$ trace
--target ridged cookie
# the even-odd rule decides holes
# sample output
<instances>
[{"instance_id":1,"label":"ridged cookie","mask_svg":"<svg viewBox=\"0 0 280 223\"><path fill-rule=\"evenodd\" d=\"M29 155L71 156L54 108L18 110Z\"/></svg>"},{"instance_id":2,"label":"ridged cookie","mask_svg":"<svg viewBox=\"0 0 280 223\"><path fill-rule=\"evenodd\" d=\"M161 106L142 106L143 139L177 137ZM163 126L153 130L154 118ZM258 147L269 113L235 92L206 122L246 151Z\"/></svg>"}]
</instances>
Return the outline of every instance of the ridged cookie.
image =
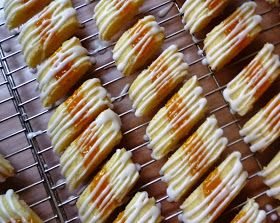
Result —
<instances>
[{"instance_id":1,"label":"ridged cookie","mask_svg":"<svg viewBox=\"0 0 280 223\"><path fill-rule=\"evenodd\" d=\"M162 222L161 211L154 198L149 198L148 193L146 192L138 192L132 199L126 207L124 211L120 213L113 223L158 223Z\"/></svg>"},{"instance_id":2,"label":"ridged cookie","mask_svg":"<svg viewBox=\"0 0 280 223\"><path fill-rule=\"evenodd\" d=\"M135 116L143 116L148 115L155 110L166 97L181 83L188 73L188 65L184 61L184 55L178 52L178 49L176 45L171 45L145 70L141 72L136 79L132 84L129 90L129 96L133 103L132 107L135 109Z\"/></svg>"},{"instance_id":3,"label":"ridged cookie","mask_svg":"<svg viewBox=\"0 0 280 223\"><path fill-rule=\"evenodd\" d=\"M37 216L35 212L30 209L26 203L22 200L20 200L18 195L14 193L15 192L11 189L7 191L5 195L0 195L0 222L3 223L43 223L43 221Z\"/></svg>"},{"instance_id":4,"label":"ridged cookie","mask_svg":"<svg viewBox=\"0 0 280 223\"><path fill-rule=\"evenodd\" d=\"M248 175L244 169L240 159L242 155L238 152L233 152L215 169L191 195L187 198L181 206L183 214L178 217L185 223L190 222L209 223L213 223L239 193L246 183Z\"/></svg>"},{"instance_id":5,"label":"ridged cookie","mask_svg":"<svg viewBox=\"0 0 280 223\"><path fill-rule=\"evenodd\" d=\"M274 53L274 46L271 44L265 44L261 50L256 56L232 81L228 83L226 88L223 93L224 98L228 102L233 113L237 113L242 116L248 113L252 109L255 102L259 99L275 80L279 77L280 71L280 63L279 56Z\"/></svg>"},{"instance_id":6,"label":"ridged cookie","mask_svg":"<svg viewBox=\"0 0 280 223\"><path fill-rule=\"evenodd\" d=\"M240 135L244 137L245 142L251 144L250 148L252 152L263 151L271 144L280 136L280 92L274 98L269 101L269 103L256 114L244 125L240 131Z\"/></svg>"},{"instance_id":7,"label":"ridged cookie","mask_svg":"<svg viewBox=\"0 0 280 223\"><path fill-rule=\"evenodd\" d=\"M113 211L118 207L123 204L125 198L136 182L139 178L138 166L134 164L131 159L132 154L124 149L118 149L112 157L103 167L97 174L93 179L89 185L84 191L81 195L77 202L77 206L79 211L79 215L82 222L85 223L96 222L100 223L105 222Z\"/></svg>"},{"instance_id":8,"label":"ridged cookie","mask_svg":"<svg viewBox=\"0 0 280 223\"><path fill-rule=\"evenodd\" d=\"M262 20L261 16L255 14L257 4L252 1L244 3L231 15L207 34L206 38L204 41L204 50L206 54L206 59L202 62L205 64L209 64L213 70L219 70L227 64L243 50L247 46L255 39L262 29L260 24Z\"/></svg>"},{"instance_id":9,"label":"ridged cookie","mask_svg":"<svg viewBox=\"0 0 280 223\"><path fill-rule=\"evenodd\" d=\"M167 102L165 106L161 108L151 121L148 126L146 132L147 136L150 141L148 147L152 149L152 157L157 160L162 158L175 149L178 145L179 141L186 137L188 133L191 129L204 115L206 108L207 101L203 94L203 89L200 87L196 76L194 76L188 80L178 92Z\"/></svg>"},{"instance_id":10,"label":"ridged cookie","mask_svg":"<svg viewBox=\"0 0 280 223\"><path fill-rule=\"evenodd\" d=\"M57 154L61 154L70 144L100 113L108 108L112 108L113 106L109 97L106 89L102 87L99 79L95 78L94 79L90 79L85 82L64 102L58 107L50 119L48 126L48 133L51 139L52 145L54 150Z\"/></svg>"},{"instance_id":11,"label":"ridged cookie","mask_svg":"<svg viewBox=\"0 0 280 223\"><path fill-rule=\"evenodd\" d=\"M40 96L43 106L48 107L52 105L56 102L64 97L69 91L86 72L91 68L92 64L88 55L88 51L82 46L79 39L74 37L69 40L63 43L63 45L49 58L39 66L38 71L38 76L37 81L39 82L39 86Z\"/></svg>"},{"instance_id":12,"label":"ridged cookie","mask_svg":"<svg viewBox=\"0 0 280 223\"><path fill-rule=\"evenodd\" d=\"M71 0L54 0L39 13L26 23L23 26L21 31L19 35L19 41L22 47L22 52L26 61L27 65L31 67L35 67L56 51L60 47L62 43L75 34L79 27L79 23L76 16L76 10L72 6Z\"/></svg>"},{"instance_id":13,"label":"ridged cookie","mask_svg":"<svg viewBox=\"0 0 280 223\"><path fill-rule=\"evenodd\" d=\"M121 121L116 113L109 109L102 112L82 133L76 140L71 143L62 156L60 160L62 170L62 174L66 176L66 182L68 183L70 190L76 189L81 183L89 177L89 176L97 167L108 155L113 149L119 143L122 138L121 127Z\"/></svg>"},{"instance_id":14,"label":"ridged cookie","mask_svg":"<svg viewBox=\"0 0 280 223\"><path fill-rule=\"evenodd\" d=\"M180 10L181 13L183 13L183 22L185 25L185 29L190 31L192 33L198 32L205 28L211 21L213 19L219 15L224 9L228 4L231 0L186 0L181 9Z\"/></svg>"},{"instance_id":15,"label":"ridged cookie","mask_svg":"<svg viewBox=\"0 0 280 223\"><path fill-rule=\"evenodd\" d=\"M259 205L253 199L249 199L247 202L247 203L242 209L235 217L230 223L265 223L266 221L266 212L262 210L259 209Z\"/></svg>"},{"instance_id":16,"label":"ridged cookie","mask_svg":"<svg viewBox=\"0 0 280 223\"><path fill-rule=\"evenodd\" d=\"M105 0L101 0L96 4L94 11L94 16L97 26L99 30L99 38L102 40L111 40L114 35L120 31L124 27L126 23L130 22L133 18L138 12L140 6L143 4L144 0L110 0L112 1Z\"/></svg>"},{"instance_id":17,"label":"ridged cookie","mask_svg":"<svg viewBox=\"0 0 280 223\"><path fill-rule=\"evenodd\" d=\"M5 0L4 3L4 13L6 22L6 26L10 29L16 28L25 23L35 15L38 13L46 6L52 1L50 0Z\"/></svg>"},{"instance_id":18,"label":"ridged cookie","mask_svg":"<svg viewBox=\"0 0 280 223\"><path fill-rule=\"evenodd\" d=\"M138 21L135 25L124 33L117 42L113 50L113 58L116 62L117 68L124 76L129 76L137 70L146 65L159 51L163 43L164 39L164 28L160 27L153 16L146 16Z\"/></svg>"},{"instance_id":19,"label":"ridged cookie","mask_svg":"<svg viewBox=\"0 0 280 223\"><path fill-rule=\"evenodd\" d=\"M167 183L167 194L170 201L177 201L185 195L191 188L215 162L220 156L226 147L228 141L227 138L223 137L223 130L217 126L217 120L214 115L206 120L185 142L168 160L161 169L160 172L162 176L162 180Z\"/></svg>"},{"instance_id":20,"label":"ridged cookie","mask_svg":"<svg viewBox=\"0 0 280 223\"><path fill-rule=\"evenodd\" d=\"M14 169L13 167L8 160L6 160L0 153L0 183L5 182L6 179L10 177L14 176Z\"/></svg>"},{"instance_id":21,"label":"ridged cookie","mask_svg":"<svg viewBox=\"0 0 280 223\"><path fill-rule=\"evenodd\" d=\"M280 200L280 152L277 153L277 154L268 165L267 167L264 167L263 171L262 171L258 174L264 178L264 183L271 188L267 191L267 195L276 199Z\"/></svg>"}]
</instances>

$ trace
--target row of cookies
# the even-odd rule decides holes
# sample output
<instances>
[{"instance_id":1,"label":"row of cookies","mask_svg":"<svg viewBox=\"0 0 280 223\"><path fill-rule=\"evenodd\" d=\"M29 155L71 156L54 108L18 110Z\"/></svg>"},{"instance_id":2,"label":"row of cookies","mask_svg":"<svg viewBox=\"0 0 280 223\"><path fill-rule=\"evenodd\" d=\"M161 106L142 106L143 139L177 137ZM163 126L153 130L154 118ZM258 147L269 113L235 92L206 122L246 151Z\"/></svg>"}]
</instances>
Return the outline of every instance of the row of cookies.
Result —
<instances>
[{"instance_id":1,"label":"row of cookies","mask_svg":"<svg viewBox=\"0 0 280 223\"><path fill-rule=\"evenodd\" d=\"M136 182L139 177L139 168L131 161L131 153L124 149L117 150L110 160L105 164L79 198L77 204L82 222L88 222L97 221L104 222L115 209L124 203L124 199ZM241 154L238 152L234 152L225 159L181 205L182 213L179 218L185 222L193 221L198 222L213 222L229 204L243 187L246 182L247 174L241 163ZM142 192L136 194L127 206L123 212L122 211L114 222L161 222L160 209L154 198L149 199L147 193ZM6 195L1 195L1 201L0 216L5 223L8 220L23 219L28 222L42 222L35 213L31 211L25 203L19 200L17 195L10 189ZM279 174L279 153L260 174L266 178L266 184L275 183L267 193L269 195L279 197ZM258 210L258 205L250 199L241 211L232 222L242 222L245 220L249 222L264 222L265 216L264 211Z\"/></svg>"},{"instance_id":2,"label":"row of cookies","mask_svg":"<svg viewBox=\"0 0 280 223\"><path fill-rule=\"evenodd\" d=\"M88 53L80 44L76 38L71 39L73 40L63 44L61 48L39 67L38 78L42 101L45 106L50 106L65 95L74 84L88 71L91 66L90 59L86 54ZM154 17L148 16L138 22L135 26L124 33L117 43L113 51L113 56L116 62L117 67L124 75L128 75L132 73L140 67L147 63L159 50L163 42L164 36L163 29L157 25ZM273 51L272 46L268 45L261 51L258 59L261 67L263 67L262 61L266 57L272 56L269 62L265 64L262 72L256 72L254 76L264 76L263 74L270 63L274 63L273 69L260 81L262 85L266 84L266 87L258 86L262 91L255 95L259 97L278 76L279 72L278 65L278 61L276 55L265 55L267 52L262 51ZM156 81L154 75L150 75L151 80L141 80L149 74L153 72L153 68L157 68L162 70L164 65L157 61L151 65L149 72L143 71L136 81L135 85L139 82L146 85L150 82L158 83L157 88L165 97L167 91L161 90L167 88L170 92L181 79L184 73L186 75L186 64L182 65L180 70L185 72L180 72L181 75L174 75L168 78L176 81L169 87L164 84L167 79L159 78L158 82ZM228 22L237 27L242 26L244 21L232 21L232 17L239 12L241 17L247 15L251 18L253 16L256 5L252 2L244 4L228 18L224 25L220 24L220 26L225 26ZM258 61L251 63L246 70L240 73L240 76L252 70ZM38 21L45 21L44 14L33 19L33 23L41 23ZM226 100L233 100L228 94L234 95L236 88L235 88L225 95ZM149 105L157 100L148 100L148 104L144 108L140 101L138 103L144 110L150 107ZM134 99L136 97L132 86L131 91L131 98ZM258 82L252 80L249 91L253 85L257 85ZM240 46L233 46L231 50L240 49ZM101 1L96 7L97 8L102 5L106 4ZM240 115L245 114L246 111L237 111ZM219 36L225 40L222 41L227 41L220 32ZM53 30L54 36L58 34ZM247 41L239 38L241 42ZM230 27L237 32L240 32L232 27ZM149 95L156 97L151 92ZM138 104L134 102L134 108ZM186 10L188 6L182 7ZM49 48L47 45L42 48ZM164 56L168 56L167 51ZM244 84L245 79L240 84ZM232 107L236 107L232 102ZM243 90L248 91L247 87ZM263 79L267 81L264 84ZM135 113L140 115L139 111ZM158 60L162 60L159 56ZM151 86L155 87L155 83ZM229 83L233 85L237 83ZM205 41L205 46L208 44ZM206 55L208 54L206 49ZM228 53L232 55L230 51ZM145 89L150 90L151 88ZM145 110L143 113L146 114Z\"/></svg>"},{"instance_id":3,"label":"row of cookies","mask_svg":"<svg viewBox=\"0 0 280 223\"><path fill-rule=\"evenodd\" d=\"M179 217L182 221L187 222L191 221L198 222L214 222L221 214L230 203L238 194L246 184L248 175L241 162L241 154L238 152L233 152L204 180L202 184L195 189L185 200L181 206L182 213ZM80 216L83 222L99 221L104 222L119 204L123 204L123 196L128 194L127 190L132 186L129 182L135 182L133 176L138 166L133 166L133 168L125 171L126 175L124 176L124 172L120 170L124 167L120 163L117 165L121 156L121 150L118 150L113 156L105 165L94 178L89 185L78 199L77 205L79 210ZM249 218L250 222L264 222L265 216L264 212L258 210L258 205L250 200L233 222L241 222ZM275 165L276 157L263 172L271 171L270 177L278 178L279 173L279 165ZM117 217L125 222L131 222L126 219L133 218L127 213L127 217L122 213ZM250 211L254 210L253 217L244 211ZM125 211L130 210L132 213L131 203L127 207ZM272 188L267 193L269 194L276 189ZM151 212L147 212L147 216L152 217ZM128 153L132 153L126 152L123 148L123 154ZM277 175L271 175L272 171ZM119 174L115 173L117 168ZM126 183L121 184L121 180Z\"/></svg>"}]
</instances>

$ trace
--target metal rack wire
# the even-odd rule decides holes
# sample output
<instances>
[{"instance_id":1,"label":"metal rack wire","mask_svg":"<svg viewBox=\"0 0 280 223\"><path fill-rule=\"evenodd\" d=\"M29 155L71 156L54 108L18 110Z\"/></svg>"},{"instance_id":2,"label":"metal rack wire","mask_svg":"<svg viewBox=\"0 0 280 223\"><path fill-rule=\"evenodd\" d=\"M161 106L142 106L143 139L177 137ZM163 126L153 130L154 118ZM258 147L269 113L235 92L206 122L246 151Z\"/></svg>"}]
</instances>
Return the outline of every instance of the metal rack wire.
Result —
<instances>
[{"instance_id":1,"label":"metal rack wire","mask_svg":"<svg viewBox=\"0 0 280 223\"><path fill-rule=\"evenodd\" d=\"M33 130L32 121L42 118L46 114L51 112L53 108L46 109L35 114L27 115L26 106L27 106L40 98L37 96L23 100L20 91L21 88L36 81L36 77L19 83L15 82L15 75L28 67L25 64L12 69L9 61L20 54L20 49L6 55L3 45L8 41L15 39L18 33L15 33L0 40L0 56L1 62L0 69L4 80L0 83L0 87L5 86L8 90L9 96L0 101L0 106L10 101L15 109L15 113L8 115L0 120L0 124L4 124L14 119L18 119L21 125L21 128L11 133L0 138L0 143L11 139L23 134L27 142L27 145L6 155L7 159L25 152L29 150L32 154L34 162L17 170L17 175L32 168L37 168L41 178L17 190L16 193L22 193L39 185L43 186L47 196L29 204L31 208L46 202L50 204L53 213L45 219L44 222L71 222L77 220L78 216L68 216L65 206L75 200L77 197L73 196L68 199L61 199L59 189L65 185L65 182L57 182L53 179L52 172L59 167L59 164L53 164L50 168L44 155L52 149L52 146L42 147L36 138L47 134L47 130ZM151 13L156 10L169 4L173 4L178 11L169 16L158 23L163 26L174 19L180 18L178 2L174 0L168 0L152 7L141 14ZM206 93L204 97L209 97L216 93L220 93L225 87L225 85L221 85L216 77L215 73L207 66L208 71L203 74L198 74L199 81L210 77L215 84L215 88ZM193 47L197 50L201 50L201 45L202 39L198 40L195 36L191 36L194 42L181 48L181 52ZM109 62L94 68L89 75L108 69L114 66L114 61ZM231 115L233 120L223 125L223 129L235 124L240 130L240 119L234 115ZM130 129L126 130L123 134L128 135L146 126L149 122L142 122L142 123ZM213 114L229 107L224 100L223 104L212 109L208 114ZM175 37L183 33L187 33L183 28L166 36L166 40ZM89 53L92 56L96 55L104 50L108 49L115 44L112 44L102 47ZM103 83L103 86L108 86L121 80L125 77L118 77ZM149 142L145 142L128 149L134 152L145 147ZM84 42L97 38L98 34L97 32L80 39ZM189 62L189 66L196 65L204 59L206 55L202 54L201 57L193 61ZM242 143L242 137L229 142L228 147L233 146L238 143ZM236 64L254 56L257 52L254 52L234 63ZM129 108L124 112L120 113L120 118L134 112ZM90 3L85 2L75 7L78 10L87 7ZM127 96L127 92L114 97L116 104L118 99L121 99ZM155 179L141 186L142 189L158 181L158 179ZM144 168L154 163L154 159L142 164L141 167ZM272 26L266 28L263 32L268 31L276 27L280 26L280 23L277 23ZM249 154L248 157L253 157L258 163L260 169L262 168L261 164L253 154ZM80 23L84 25L92 21L92 17ZM272 9L269 9L261 14L271 13ZM173 218L177 212L173 215L169 215L166 220ZM35 132L34 137L29 137L28 134ZM157 199L159 202L163 201L166 197ZM0 28L3 28L4 23L0 23ZM277 45L280 43L280 41L273 44Z\"/></svg>"}]
</instances>

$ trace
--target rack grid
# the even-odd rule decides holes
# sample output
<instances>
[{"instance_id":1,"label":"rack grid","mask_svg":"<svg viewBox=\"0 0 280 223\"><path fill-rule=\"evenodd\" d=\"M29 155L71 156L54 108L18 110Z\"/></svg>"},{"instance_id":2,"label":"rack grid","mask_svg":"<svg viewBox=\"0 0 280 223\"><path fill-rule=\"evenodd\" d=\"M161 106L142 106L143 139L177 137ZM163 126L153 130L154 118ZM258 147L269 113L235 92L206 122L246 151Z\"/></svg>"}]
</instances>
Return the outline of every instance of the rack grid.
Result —
<instances>
[{"instance_id":1,"label":"rack grid","mask_svg":"<svg viewBox=\"0 0 280 223\"><path fill-rule=\"evenodd\" d=\"M1 62L0 93L0 152L15 165L17 172L15 179L11 179L0 191L4 192L7 188L12 188L24 198L25 198L30 206L35 209L45 222L78 222L77 211L74 204L78 191L73 194L69 194L59 170L58 158L53 154L46 130L47 121L55 107L45 109L41 107L39 97L36 91L36 70L31 70L24 64L19 46L16 44L17 30L11 34L7 31L3 21L0 25L0 56ZM202 49L203 37L207 31L199 36L190 35L183 27L179 10L182 0L152 0L145 3L138 17L149 14L156 15L158 23L166 29L166 35L165 48L173 43L178 44L181 52L185 53L185 58L190 66L190 75L196 74L204 90L209 103L209 110L207 115L215 114L230 141L228 145L228 151L240 150L245 158L244 165L251 177L245 189L229 209L226 215L231 215L233 209L237 209L246 197L260 197L259 202L264 209L266 204L271 204L274 208L280 206L276 201L265 196L264 192L266 188L256 174L266 162L270 160L279 148L279 141L273 144L269 151L265 151L265 159L249 151L248 147L239 136L238 132L244 122L262 106L279 90L280 84L278 79L271 88L257 105L253 112L244 118L231 114L228 107L221 94L227 83L253 57L266 41L272 42L276 47L277 52L280 53L280 41L276 38L280 33L279 10L269 6L261 0L256 0L259 6L258 11L264 18L264 28L259 38L249 47L247 54L242 54L221 72L214 72L208 67L201 64L204 55L198 55L197 51ZM98 36L92 17L93 8L97 1L73 0L76 9L81 23L81 30L78 34L83 44L89 51L92 58L97 63L87 77L99 77L106 88L114 97L115 111L122 117L124 138L121 145L132 151L135 162L140 163L142 168L141 175L141 181L138 186L139 189L145 189L161 203L165 220L169 222L177 222L175 217L178 213L178 203L172 204L166 201L165 186L158 178L158 170L165 160L155 161L150 159L150 151L144 147L148 144L143 139L144 132L150 118L139 118L135 117L126 93L120 93L123 88L134 79L135 75L123 78L114 66L109 49L113 48L114 44L105 45L97 40ZM243 1L235 0L228 9L230 12ZM275 209L269 209L269 215L275 215ZM218 21L228 15L228 10L218 20ZM230 219L226 216L220 219ZM213 25L218 23L214 20Z\"/></svg>"}]
</instances>

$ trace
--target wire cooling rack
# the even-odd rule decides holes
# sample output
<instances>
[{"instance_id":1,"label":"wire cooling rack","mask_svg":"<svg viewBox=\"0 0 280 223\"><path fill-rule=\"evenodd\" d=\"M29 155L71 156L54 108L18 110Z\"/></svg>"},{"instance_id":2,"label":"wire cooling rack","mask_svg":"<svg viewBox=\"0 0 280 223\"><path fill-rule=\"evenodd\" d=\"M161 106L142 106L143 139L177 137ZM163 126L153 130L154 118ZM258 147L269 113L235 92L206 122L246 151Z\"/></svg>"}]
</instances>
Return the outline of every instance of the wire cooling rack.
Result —
<instances>
[{"instance_id":1,"label":"wire cooling rack","mask_svg":"<svg viewBox=\"0 0 280 223\"><path fill-rule=\"evenodd\" d=\"M36 70L27 68L23 60L17 40L18 29L11 33L6 30L4 20L0 25L0 55L1 59L0 72L0 153L10 160L16 169L16 176L8 180L4 185L0 185L0 192L4 193L7 189L12 188L40 215L44 222L79 222L75 205L75 201L82 188L72 194L69 193L59 169L58 157L53 154L49 139L46 133L47 122L55 107L46 109L41 106L36 86ZM265 195L267 188L256 174L279 150L279 141L273 144L268 150L261 154L252 154L238 133L241 126L279 91L280 87L278 79L256 105L255 110L245 117L241 118L230 113L228 106L221 94L226 85L253 57L266 42L272 42L276 47L276 51L280 53L280 24L279 10L270 6L262 0L257 0L258 6L258 14L263 15L263 30L260 36L237 58L223 70L215 73L208 67L201 64L204 56L197 53L203 46L203 39L206 33L244 1L238 0L232 1L223 15L213 21L207 29L198 36L193 36L183 29L181 21L181 15L178 10L183 1L167 0L154 0L145 2L138 17L139 18L149 14L155 15L160 25L165 27L166 35L164 48L175 43L184 54L187 62L190 66L190 76L197 75L208 102L208 115L215 114L229 141L228 147L220 160L230 152L236 150L240 151L243 156L243 163L250 176L247 185L238 197L221 217L219 222L228 222L248 197L256 197L261 207L267 211L268 222L280 222L275 210L280 204ZM138 74L123 78L116 69L112 60L111 50L115 43L105 44L98 40L98 33L92 17L94 7L97 1L73 0L74 5L77 10L81 26L78 36L89 51L95 65L86 78L99 77L114 99L114 109L120 116L122 120L124 137L120 145L133 152L133 160L141 165L141 180L137 186L138 190L145 190L161 204L162 212L166 222L178 222L176 217L179 212L179 203L170 203L166 201L165 184L159 179L159 169L166 160L157 161L151 160L149 151L143 138L146 127L151 117L143 118L135 118L125 90ZM4 14L2 7L0 13Z\"/></svg>"}]
</instances>

